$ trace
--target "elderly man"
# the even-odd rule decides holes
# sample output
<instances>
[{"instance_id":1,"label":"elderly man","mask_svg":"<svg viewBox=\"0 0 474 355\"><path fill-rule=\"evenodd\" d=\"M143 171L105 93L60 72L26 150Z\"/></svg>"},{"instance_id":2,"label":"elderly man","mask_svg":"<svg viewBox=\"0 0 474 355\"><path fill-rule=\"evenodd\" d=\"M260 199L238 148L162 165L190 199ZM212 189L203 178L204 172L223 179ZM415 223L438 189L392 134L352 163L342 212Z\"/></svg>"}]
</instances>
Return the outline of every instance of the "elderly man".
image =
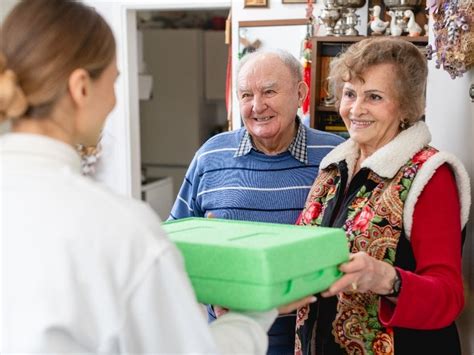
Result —
<instances>
[{"instance_id":1,"label":"elderly man","mask_svg":"<svg viewBox=\"0 0 474 355\"><path fill-rule=\"evenodd\" d=\"M302 68L297 59L285 50L256 51L247 55L241 60L237 73L237 93L244 127L238 130L219 134L211 138L199 149L191 163L170 215L170 219L189 217L213 217L240 220L294 224L305 203L306 197L317 173L321 159L343 139L337 136L305 127L297 115L297 111L308 93L308 88L302 78ZM269 332L270 339L269 354L291 354L294 350L295 314L279 317ZM210 319L215 317L213 310L209 307Z\"/></svg>"}]
</instances>

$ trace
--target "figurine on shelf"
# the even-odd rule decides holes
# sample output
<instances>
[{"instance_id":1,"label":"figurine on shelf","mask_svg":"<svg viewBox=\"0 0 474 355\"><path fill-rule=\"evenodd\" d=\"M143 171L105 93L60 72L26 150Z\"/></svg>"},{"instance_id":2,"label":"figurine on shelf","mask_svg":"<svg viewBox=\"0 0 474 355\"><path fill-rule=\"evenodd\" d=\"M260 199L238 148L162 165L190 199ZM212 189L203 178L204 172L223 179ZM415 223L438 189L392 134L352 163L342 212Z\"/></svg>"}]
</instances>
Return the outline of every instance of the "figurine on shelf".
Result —
<instances>
[{"instance_id":1,"label":"figurine on shelf","mask_svg":"<svg viewBox=\"0 0 474 355\"><path fill-rule=\"evenodd\" d=\"M387 14L391 17L390 26L390 35L393 36L401 36L402 32L402 28L397 24L396 20L396 16L394 11L388 11Z\"/></svg>"},{"instance_id":2,"label":"figurine on shelf","mask_svg":"<svg viewBox=\"0 0 474 355\"><path fill-rule=\"evenodd\" d=\"M383 35L389 23L388 21L382 21L380 18L381 8L378 4L373 7L373 14L371 17L371 21L369 22L370 26L370 28L372 31L372 35Z\"/></svg>"},{"instance_id":3,"label":"figurine on shelf","mask_svg":"<svg viewBox=\"0 0 474 355\"><path fill-rule=\"evenodd\" d=\"M406 32L408 32L408 36L413 37L417 37L421 35L422 29L415 20L415 16L412 10L405 10L404 15L405 19L409 19L406 28Z\"/></svg>"},{"instance_id":4,"label":"figurine on shelf","mask_svg":"<svg viewBox=\"0 0 474 355\"><path fill-rule=\"evenodd\" d=\"M344 33L345 27L343 18L339 18L336 22L334 26L333 31L334 35L339 36L344 35Z\"/></svg>"},{"instance_id":5,"label":"figurine on shelf","mask_svg":"<svg viewBox=\"0 0 474 355\"><path fill-rule=\"evenodd\" d=\"M320 23L324 24L326 31L326 35L331 36L335 35L334 28L337 22L341 15L339 9L334 4L333 0L329 0L325 2L325 6L322 10L320 16L319 14L319 19Z\"/></svg>"}]
</instances>

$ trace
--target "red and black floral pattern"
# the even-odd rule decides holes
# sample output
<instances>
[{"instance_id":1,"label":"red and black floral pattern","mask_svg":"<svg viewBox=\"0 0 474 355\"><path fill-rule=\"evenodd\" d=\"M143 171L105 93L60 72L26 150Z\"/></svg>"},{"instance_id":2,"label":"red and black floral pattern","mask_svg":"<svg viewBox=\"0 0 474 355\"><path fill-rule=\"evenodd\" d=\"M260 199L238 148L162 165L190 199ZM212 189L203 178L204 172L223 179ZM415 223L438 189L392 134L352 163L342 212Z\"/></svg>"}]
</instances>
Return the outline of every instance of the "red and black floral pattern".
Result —
<instances>
[{"instance_id":1,"label":"red and black floral pattern","mask_svg":"<svg viewBox=\"0 0 474 355\"><path fill-rule=\"evenodd\" d=\"M393 179L385 179L370 171L345 210L346 221L343 225L351 253L365 251L370 255L393 265L395 260L397 244L403 229L403 207L413 181L419 169L437 150L431 147L426 147L412 157L398 172ZM338 295L337 309L332 331L335 341L349 354L394 354L393 330L384 328L380 323L378 317L378 307L381 297L374 293L345 292ZM314 183L305 207L298 220L297 224L319 226L324 225L323 221L334 220L328 219L325 213L340 214L341 210L327 209L329 202L335 198L338 190L347 188L341 185L341 175L338 166L334 164L321 171ZM303 327L308 323L311 305L298 309L296 327L296 339L295 354L303 353L304 344L300 334Z\"/></svg>"}]
</instances>

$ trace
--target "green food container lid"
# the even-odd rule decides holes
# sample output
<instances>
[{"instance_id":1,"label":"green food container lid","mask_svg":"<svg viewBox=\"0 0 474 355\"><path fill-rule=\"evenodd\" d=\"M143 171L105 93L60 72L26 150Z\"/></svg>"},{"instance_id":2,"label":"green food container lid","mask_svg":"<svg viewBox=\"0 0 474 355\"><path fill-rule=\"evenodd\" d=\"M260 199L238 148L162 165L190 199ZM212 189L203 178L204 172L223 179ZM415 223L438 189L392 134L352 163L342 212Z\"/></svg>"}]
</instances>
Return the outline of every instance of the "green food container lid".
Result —
<instances>
[{"instance_id":1,"label":"green food container lid","mask_svg":"<svg viewBox=\"0 0 474 355\"><path fill-rule=\"evenodd\" d=\"M264 311L296 300L308 295L325 290L343 274L338 269L338 265L348 260L349 254L347 240L342 229L216 219L196 218L186 218L178 220L164 222L163 227L173 242L177 245L184 257L186 268L199 301L203 303L218 305L235 310L252 311Z\"/></svg>"}]
</instances>

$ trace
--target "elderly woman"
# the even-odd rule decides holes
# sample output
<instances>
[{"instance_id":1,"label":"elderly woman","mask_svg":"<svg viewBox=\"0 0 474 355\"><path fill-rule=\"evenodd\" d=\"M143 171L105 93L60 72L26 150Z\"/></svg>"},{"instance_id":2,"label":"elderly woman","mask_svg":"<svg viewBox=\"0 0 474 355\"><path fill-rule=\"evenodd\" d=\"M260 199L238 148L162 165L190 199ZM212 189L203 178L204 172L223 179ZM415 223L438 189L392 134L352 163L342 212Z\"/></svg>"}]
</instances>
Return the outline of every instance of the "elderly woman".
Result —
<instances>
[{"instance_id":1,"label":"elderly woman","mask_svg":"<svg viewBox=\"0 0 474 355\"><path fill-rule=\"evenodd\" d=\"M421 121L424 109L427 72L426 60L417 47L403 39L364 39L352 46L333 63L330 76L336 88L337 106L351 137L327 155L321 164L321 170L314 183L298 223L302 225L337 227L345 229L351 253L350 260L339 268L346 274L328 288L317 303L298 310L296 348L296 354L460 354L460 345L454 321L461 311L464 303L461 265L462 229L467 220L470 203L469 179L463 166L456 158L429 145L431 138L427 125Z\"/></svg>"}]
</instances>

